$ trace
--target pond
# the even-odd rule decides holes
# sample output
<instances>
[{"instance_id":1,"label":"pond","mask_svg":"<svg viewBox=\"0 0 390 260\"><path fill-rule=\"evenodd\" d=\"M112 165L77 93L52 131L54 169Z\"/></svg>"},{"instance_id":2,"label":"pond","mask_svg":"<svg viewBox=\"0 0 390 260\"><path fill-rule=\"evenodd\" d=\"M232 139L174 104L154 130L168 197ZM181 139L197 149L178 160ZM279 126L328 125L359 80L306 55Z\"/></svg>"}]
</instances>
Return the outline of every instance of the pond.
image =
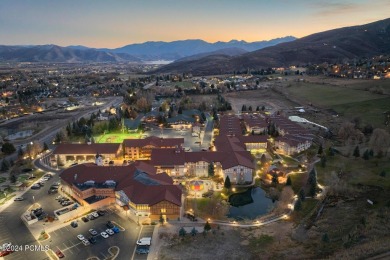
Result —
<instances>
[{"instance_id":1,"label":"pond","mask_svg":"<svg viewBox=\"0 0 390 260\"><path fill-rule=\"evenodd\" d=\"M266 192L257 186L256 188L249 188L246 192L233 194L229 198L229 202L231 206L229 210L228 217L239 219L254 219L259 216L263 215L269 212L274 207L274 203L271 198L266 197Z\"/></svg>"}]
</instances>

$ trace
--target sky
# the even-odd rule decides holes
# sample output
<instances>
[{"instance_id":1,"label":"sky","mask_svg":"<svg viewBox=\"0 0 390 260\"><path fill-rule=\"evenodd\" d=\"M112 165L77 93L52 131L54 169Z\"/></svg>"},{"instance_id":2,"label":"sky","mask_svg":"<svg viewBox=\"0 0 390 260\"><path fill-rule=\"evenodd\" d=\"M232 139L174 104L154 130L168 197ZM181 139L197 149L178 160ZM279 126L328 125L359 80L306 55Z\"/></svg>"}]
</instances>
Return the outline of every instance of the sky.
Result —
<instances>
[{"instance_id":1,"label":"sky","mask_svg":"<svg viewBox=\"0 0 390 260\"><path fill-rule=\"evenodd\" d=\"M209 42L237 40L244 40L249 42L265 40L291 35L299 38L314 33L336 28L363 24L390 18L390 0L246 0L111 0L0 0L0 45L56 44L61 46L76 45L81 45L98 48L112 48L121 47L128 44L150 41L170 41L190 39L201 39Z\"/></svg>"}]
</instances>

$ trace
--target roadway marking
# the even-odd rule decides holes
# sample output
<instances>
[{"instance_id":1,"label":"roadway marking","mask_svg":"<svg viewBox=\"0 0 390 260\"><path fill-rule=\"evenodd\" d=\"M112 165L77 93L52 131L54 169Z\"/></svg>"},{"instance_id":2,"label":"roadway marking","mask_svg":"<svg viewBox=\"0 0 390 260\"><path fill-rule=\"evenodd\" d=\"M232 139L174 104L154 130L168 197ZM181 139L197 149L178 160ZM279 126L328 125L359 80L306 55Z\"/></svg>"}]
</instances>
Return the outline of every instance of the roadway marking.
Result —
<instances>
[{"instance_id":1,"label":"roadway marking","mask_svg":"<svg viewBox=\"0 0 390 260\"><path fill-rule=\"evenodd\" d=\"M116 224L117 228L118 226L120 231L125 231L125 228L124 228L120 225L114 221L111 222L115 224Z\"/></svg>"},{"instance_id":2,"label":"roadway marking","mask_svg":"<svg viewBox=\"0 0 390 260\"><path fill-rule=\"evenodd\" d=\"M104 259L107 259L106 255L104 253L100 252L101 255L103 255Z\"/></svg>"},{"instance_id":3,"label":"roadway marking","mask_svg":"<svg viewBox=\"0 0 390 260\"><path fill-rule=\"evenodd\" d=\"M138 241L140 239L140 235L143 229L143 228L142 224L138 234L136 241ZM131 259L134 259L135 254L137 246L135 246L133 251Z\"/></svg>"}]
</instances>

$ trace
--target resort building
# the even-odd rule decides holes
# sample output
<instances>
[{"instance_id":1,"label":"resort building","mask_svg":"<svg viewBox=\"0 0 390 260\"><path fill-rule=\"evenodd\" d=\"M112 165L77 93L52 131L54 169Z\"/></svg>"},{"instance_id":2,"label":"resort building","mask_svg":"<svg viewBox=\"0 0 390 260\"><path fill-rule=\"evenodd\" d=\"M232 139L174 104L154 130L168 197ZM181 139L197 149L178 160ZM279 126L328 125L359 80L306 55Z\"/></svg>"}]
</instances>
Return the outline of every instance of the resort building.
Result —
<instances>
[{"instance_id":1,"label":"resort building","mask_svg":"<svg viewBox=\"0 0 390 260\"><path fill-rule=\"evenodd\" d=\"M87 144L60 144L54 149L53 154L52 160L58 162L95 162L96 156L99 155L106 160L111 160L122 157L123 152L122 149L122 144L118 143L91 143Z\"/></svg>"},{"instance_id":2,"label":"resort building","mask_svg":"<svg viewBox=\"0 0 390 260\"><path fill-rule=\"evenodd\" d=\"M170 148L181 147L184 143L184 138L161 138L152 136L144 139L126 139L123 141L124 151L124 158L134 160L150 160L151 156L151 150L157 148L161 148L165 149Z\"/></svg>"},{"instance_id":3,"label":"resort building","mask_svg":"<svg viewBox=\"0 0 390 260\"><path fill-rule=\"evenodd\" d=\"M121 206L124 210L128 210L135 216L140 216L148 218L152 220L158 220L161 215L166 219L176 219L180 217L182 192L179 186L173 184L172 178L165 173L156 174L156 169L152 166L143 162L137 162L127 166L98 166L95 164L81 164L65 170L60 174L61 182L63 191L71 195L81 205L90 209L95 209L106 206L113 205Z\"/></svg>"}]
</instances>

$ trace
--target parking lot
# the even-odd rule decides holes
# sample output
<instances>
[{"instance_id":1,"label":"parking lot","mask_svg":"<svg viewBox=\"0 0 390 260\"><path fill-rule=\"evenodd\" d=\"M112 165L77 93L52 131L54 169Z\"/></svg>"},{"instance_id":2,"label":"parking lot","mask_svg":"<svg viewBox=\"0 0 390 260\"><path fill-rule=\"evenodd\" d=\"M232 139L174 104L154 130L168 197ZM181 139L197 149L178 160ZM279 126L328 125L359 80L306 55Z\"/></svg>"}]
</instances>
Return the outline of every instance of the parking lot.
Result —
<instances>
[{"instance_id":1,"label":"parking lot","mask_svg":"<svg viewBox=\"0 0 390 260\"><path fill-rule=\"evenodd\" d=\"M113 246L118 246L120 249L118 259L124 259L133 254L140 227L135 223L131 221L123 219L117 215L113 210L108 209L106 214L94 220L84 222L80 219L77 219L78 227L74 228L69 225L49 233L50 238L43 243L45 245L49 245L51 249L55 252L60 249L67 259L86 259L95 256L101 259L107 259L110 255L107 250ZM106 224L109 220L119 227L120 232L106 238L103 238L100 234L101 232L106 230L107 228ZM95 229L99 234L95 236L96 240L96 243L85 246L76 236L80 234L89 239L92 235L87 231L90 229Z\"/></svg>"},{"instance_id":2,"label":"parking lot","mask_svg":"<svg viewBox=\"0 0 390 260\"><path fill-rule=\"evenodd\" d=\"M151 237L153 236L154 226L143 226L140 233L139 238L147 237ZM133 257L134 260L143 260L147 259L147 254L137 254L135 253ZM152 245L153 243L153 239L151 243Z\"/></svg>"}]
</instances>

